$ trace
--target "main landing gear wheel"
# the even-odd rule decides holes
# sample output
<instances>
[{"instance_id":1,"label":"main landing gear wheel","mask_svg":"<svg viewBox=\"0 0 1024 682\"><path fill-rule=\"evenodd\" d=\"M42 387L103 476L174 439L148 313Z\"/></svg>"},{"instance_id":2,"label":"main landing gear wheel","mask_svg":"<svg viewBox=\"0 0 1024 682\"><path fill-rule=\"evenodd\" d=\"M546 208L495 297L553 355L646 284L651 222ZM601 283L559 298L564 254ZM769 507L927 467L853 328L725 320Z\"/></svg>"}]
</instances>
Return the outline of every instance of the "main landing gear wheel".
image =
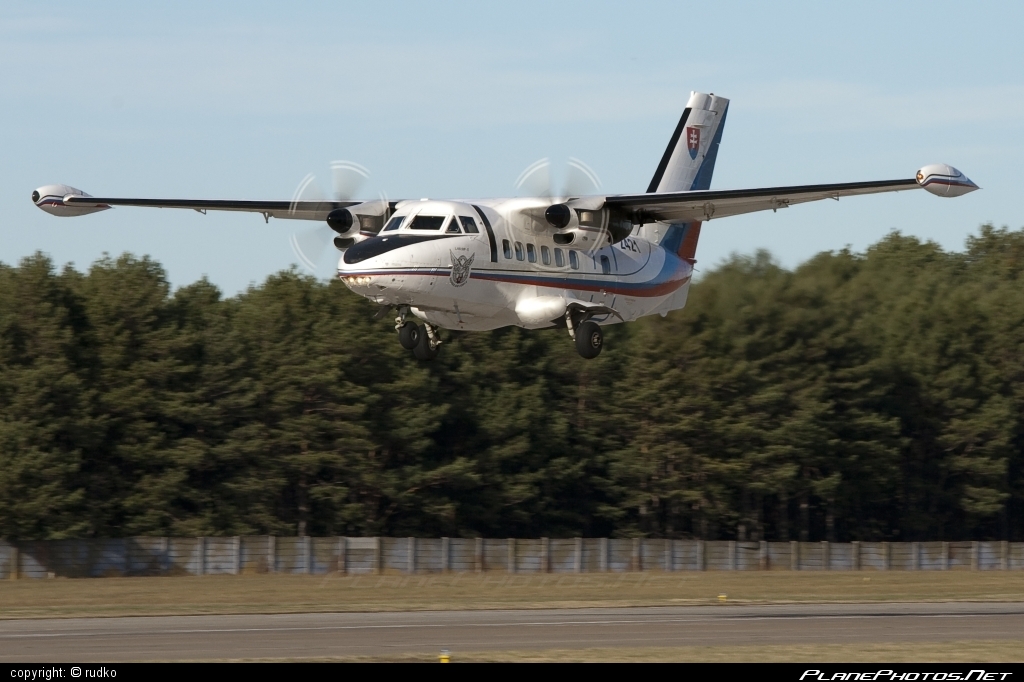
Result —
<instances>
[{"instance_id":1,"label":"main landing gear wheel","mask_svg":"<svg viewBox=\"0 0 1024 682\"><path fill-rule=\"evenodd\" d=\"M577 351L584 359L591 359L595 358L600 354L603 344L603 334L598 324L591 320L587 320L578 325L575 331L574 338Z\"/></svg>"},{"instance_id":2,"label":"main landing gear wheel","mask_svg":"<svg viewBox=\"0 0 1024 682\"><path fill-rule=\"evenodd\" d=\"M419 343L421 336L425 336L424 330L418 325L412 322L405 322L399 329L398 334L400 343L402 347L408 350L412 350L416 348Z\"/></svg>"},{"instance_id":3,"label":"main landing gear wheel","mask_svg":"<svg viewBox=\"0 0 1024 682\"><path fill-rule=\"evenodd\" d=\"M414 356L420 360L432 360L438 355L440 342L432 342L429 334L424 325L417 325L417 332L418 338L416 346L413 349Z\"/></svg>"}]
</instances>

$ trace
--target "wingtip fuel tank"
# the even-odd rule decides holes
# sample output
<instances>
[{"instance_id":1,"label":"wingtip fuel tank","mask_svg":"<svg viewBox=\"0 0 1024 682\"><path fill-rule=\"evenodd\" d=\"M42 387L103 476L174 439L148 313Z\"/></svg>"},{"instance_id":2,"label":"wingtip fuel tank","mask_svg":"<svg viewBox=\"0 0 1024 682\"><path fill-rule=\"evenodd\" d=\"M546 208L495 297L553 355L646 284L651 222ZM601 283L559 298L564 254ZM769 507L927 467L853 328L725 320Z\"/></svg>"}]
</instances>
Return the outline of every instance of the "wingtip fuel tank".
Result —
<instances>
[{"instance_id":1,"label":"wingtip fuel tank","mask_svg":"<svg viewBox=\"0 0 1024 682\"><path fill-rule=\"evenodd\" d=\"M946 164L931 164L923 167L916 173L916 180L920 186L936 196L947 197L958 197L980 188L957 169Z\"/></svg>"},{"instance_id":2,"label":"wingtip fuel tank","mask_svg":"<svg viewBox=\"0 0 1024 682\"><path fill-rule=\"evenodd\" d=\"M67 196L91 197L91 195L72 187L61 184L54 184L40 187L32 192L32 201L39 208L52 215L65 217L85 215L112 208L106 204L84 205L67 205L64 200Z\"/></svg>"}]
</instances>

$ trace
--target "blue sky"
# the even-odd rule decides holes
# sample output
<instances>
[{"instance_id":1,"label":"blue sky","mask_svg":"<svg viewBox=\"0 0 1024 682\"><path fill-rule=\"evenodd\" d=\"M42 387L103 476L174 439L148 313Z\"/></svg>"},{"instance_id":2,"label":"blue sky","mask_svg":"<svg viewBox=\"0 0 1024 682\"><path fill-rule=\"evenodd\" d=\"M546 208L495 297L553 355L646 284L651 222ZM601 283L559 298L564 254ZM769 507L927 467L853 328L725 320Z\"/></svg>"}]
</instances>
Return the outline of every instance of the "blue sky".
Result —
<instances>
[{"instance_id":1,"label":"blue sky","mask_svg":"<svg viewBox=\"0 0 1024 682\"><path fill-rule=\"evenodd\" d=\"M1024 23L1024 5L1013 3L631 3L300 3L6 3L0 16L0 262L13 263L38 250L83 269L104 253L148 254L163 263L176 287L206 276L230 295L297 261L287 241L300 222L264 220L258 216L122 208L76 219L52 217L33 207L28 196L36 186L60 181L96 195L208 198L288 199L307 172L326 179L331 160L353 160L372 170L366 197L485 197L511 195L519 171L543 156L561 166L570 156L582 159L598 173L608 193L644 191L691 90L715 92L732 100L712 188L910 177L923 163L946 162L958 167L985 189L952 201L917 192L820 203L710 222L698 248L698 271L734 253L766 248L792 267L821 250L865 247L894 229L958 249L980 223L1024 227L1020 164L1024 156L1024 48L1017 34Z\"/></svg>"}]
</instances>

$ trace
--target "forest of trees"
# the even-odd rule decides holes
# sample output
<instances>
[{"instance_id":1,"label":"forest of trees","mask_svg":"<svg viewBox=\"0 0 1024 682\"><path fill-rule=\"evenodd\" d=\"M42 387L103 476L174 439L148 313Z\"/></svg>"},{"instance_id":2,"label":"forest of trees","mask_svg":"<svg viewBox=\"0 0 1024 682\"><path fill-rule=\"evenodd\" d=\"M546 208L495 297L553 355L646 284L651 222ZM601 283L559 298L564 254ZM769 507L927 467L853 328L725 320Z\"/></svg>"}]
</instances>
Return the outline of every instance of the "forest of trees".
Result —
<instances>
[{"instance_id":1,"label":"forest of trees","mask_svg":"<svg viewBox=\"0 0 1024 682\"><path fill-rule=\"evenodd\" d=\"M684 311L607 328L605 351L596 361L580 359L564 330L445 333L446 342L434 363L420 363L398 345L391 316L374 321L376 308L335 282L327 284L288 270L230 299L205 280L173 291L159 263L130 256L100 260L84 274L38 255L0 269L0 537L17 540L96 536L272 534L513 537L630 536L760 540L1024 540L1024 232L984 227L958 253L894 233L864 252L823 253L790 272L764 254L734 258L702 273Z\"/></svg>"}]
</instances>

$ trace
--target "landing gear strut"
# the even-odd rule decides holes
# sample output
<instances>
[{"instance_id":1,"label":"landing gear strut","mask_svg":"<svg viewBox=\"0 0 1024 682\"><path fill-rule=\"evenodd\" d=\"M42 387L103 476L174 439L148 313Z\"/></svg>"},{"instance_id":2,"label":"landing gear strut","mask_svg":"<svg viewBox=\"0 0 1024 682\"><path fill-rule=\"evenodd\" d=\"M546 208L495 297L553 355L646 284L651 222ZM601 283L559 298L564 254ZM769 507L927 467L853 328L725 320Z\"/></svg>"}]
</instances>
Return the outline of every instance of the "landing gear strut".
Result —
<instances>
[{"instance_id":1,"label":"landing gear strut","mask_svg":"<svg viewBox=\"0 0 1024 682\"><path fill-rule=\"evenodd\" d=\"M441 341L435 328L428 323L419 324L407 320L410 311L408 306L401 306L398 310L398 315L395 320L395 328L398 333L399 341L403 348L413 351L415 358L422 360L430 360L437 356Z\"/></svg>"},{"instance_id":2,"label":"landing gear strut","mask_svg":"<svg viewBox=\"0 0 1024 682\"><path fill-rule=\"evenodd\" d=\"M566 323L570 336L574 341L578 353L585 359L593 359L599 355L603 346L603 334L599 325L591 319L585 318L577 322L574 318L571 310L566 315Z\"/></svg>"},{"instance_id":3,"label":"landing gear strut","mask_svg":"<svg viewBox=\"0 0 1024 682\"><path fill-rule=\"evenodd\" d=\"M434 328L428 323L424 323L418 327L419 331L417 344L413 350L414 356L420 360L432 360L437 356L441 342Z\"/></svg>"},{"instance_id":4,"label":"landing gear strut","mask_svg":"<svg viewBox=\"0 0 1024 682\"><path fill-rule=\"evenodd\" d=\"M598 324L592 320L585 320L575 329L574 339L577 351L584 359L592 359L597 357L600 353L603 346L603 334Z\"/></svg>"}]
</instances>

